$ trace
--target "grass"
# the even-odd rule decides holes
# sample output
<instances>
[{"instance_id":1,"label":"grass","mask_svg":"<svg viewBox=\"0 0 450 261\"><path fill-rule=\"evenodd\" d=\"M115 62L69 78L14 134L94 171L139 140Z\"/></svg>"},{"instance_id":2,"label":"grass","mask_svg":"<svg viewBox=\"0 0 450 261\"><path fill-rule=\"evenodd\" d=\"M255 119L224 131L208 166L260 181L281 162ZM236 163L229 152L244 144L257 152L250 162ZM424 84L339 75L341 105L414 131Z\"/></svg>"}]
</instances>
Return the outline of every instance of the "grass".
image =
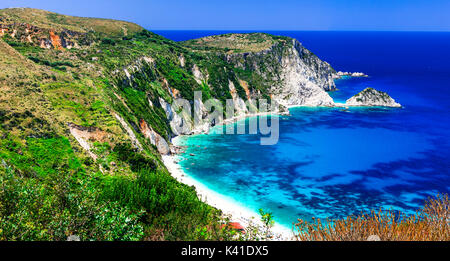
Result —
<instances>
[{"instance_id":1,"label":"grass","mask_svg":"<svg viewBox=\"0 0 450 261\"><path fill-rule=\"evenodd\" d=\"M378 237L381 241L450 241L450 202L447 194L443 194L427 200L422 208L418 210L416 214L408 216L402 213L396 213L393 211L373 211L368 214L362 214L358 216L349 216L344 219L323 221L319 219L315 219L313 224L300 219L295 226L296 238L301 241L366 241L369 237L374 236Z\"/></svg>"},{"instance_id":2,"label":"grass","mask_svg":"<svg viewBox=\"0 0 450 261\"><path fill-rule=\"evenodd\" d=\"M160 97L171 104L173 98L168 89L179 91L183 98L192 99L194 90L202 90L204 98L217 98L223 102L230 97L229 82L233 82L240 97L261 92L260 97L265 98L276 74L278 63L276 57L282 55L290 43L289 38L260 34L231 34L210 37L179 43L164 38L131 23L102 19L71 17L35 9L16 8L0 10L0 16L6 19L6 25L18 23L18 37L4 36L0 41L0 240L64 240L71 235L78 235L83 240L210 240L257 239L260 231L256 228L246 237L238 236L228 229L220 212L198 199L195 189L178 182L169 174L156 149L139 131L139 121L143 119L157 132L168 141L172 134L164 111L159 104ZM74 37L66 40L78 41L80 48L64 49L41 49L37 41L27 44L24 27L19 23L28 23L41 29L33 39L41 37L48 38L49 31L60 32L70 30ZM91 158L70 134L67 123L98 129L107 134L105 140L88 140L97 159ZM131 139L113 114L121 116L143 146L142 151L133 147ZM274 55L244 59L242 53L258 52L272 48ZM192 70L195 63L207 78L200 84L195 81ZM272 215L262 212L263 222L270 228ZM315 234L314 229L323 229L310 224L305 224L319 239L322 231ZM236 54L233 61L227 63L227 54ZM130 79L125 75L124 68L131 73ZM183 66L179 59L180 55L186 59ZM370 223L366 217L357 222ZM299 237L308 238L299 232ZM268 235L268 230L260 232ZM306 53L311 60L312 54Z\"/></svg>"},{"instance_id":3,"label":"grass","mask_svg":"<svg viewBox=\"0 0 450 261\"><path fill-rule=\"evenodd\" d=\"M183 45L195 50L204 52L210 51L223 52L231 54L236 53L243 53L258 52L269 49L271 47L276 43L280 41L284 41L287 39L285 37L281 37L273 36L268 34L260 33L250 33L248 34L229 34L217 35L205 37L198 39L190 40L183 42Z\"/></svg>"},{"instance_id":4,"label":"grass","mask_svg":"<svg viewBox=\"0 0 450 261\"><path fill-rule=\"evenodd\" d=\"M9 135L0 139L0 240L64 240L71 235L77 235L83 240L136 240L143 236L143 228L138 222L139 213L133 214L127 209L120 207L115 203L98 200L98 190L95 179L96 174L87 172L82 163L76 157L68 139L64 137L40 138L29 138L24 142L14 136Z\"/></svg>"},{"instance_id":5,"label":"grass","mask_svg":"<svg viewBox=\"0 0 450 261\"><path fill-rule=\"evenodd\" d=\"M108 19L90 18L77 17L62 15L43 10L27 8L8 8L0 10L0 15L6 18L11 22L27 23L45 29L57 31L68 30L85 33L92 30L100 33L117 36L123 36L135 33L142 30L143 28L133 23Z\"/></svg>"}]
</instances>

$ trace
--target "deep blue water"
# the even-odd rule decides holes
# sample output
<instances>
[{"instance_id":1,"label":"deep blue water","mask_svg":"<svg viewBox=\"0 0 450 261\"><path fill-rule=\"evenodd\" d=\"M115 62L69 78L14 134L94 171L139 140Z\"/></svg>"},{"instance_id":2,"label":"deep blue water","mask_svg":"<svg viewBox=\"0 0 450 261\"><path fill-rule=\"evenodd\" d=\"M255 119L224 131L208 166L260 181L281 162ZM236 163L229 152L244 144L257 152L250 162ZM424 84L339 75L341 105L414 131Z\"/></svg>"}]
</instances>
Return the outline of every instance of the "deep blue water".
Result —
<instances>
[{"instance_id":1,"label":"deep blue water","mask_svg":"<svg viewBox=\"0 0 450 261\"><path fill-rule=\"evenodd\" d=\"M216 191L232 197L253 210L263 208L272 212L278 222L290 226L297 218L326 217L336 218L359 213L370 209L389 208L410 213L422 205L425 199L438 193L448 193L450 189L450 121L449 117L450 81L450 33L400 32L290 32L269 32L269 33L289 36L297 39L322 59L329 62L336 70L365 72L370 78L355 78L337 81L338 91L330 93L335 100L342 102L368 86L387 92L405 107L400 109L354 108L348 111L326 108L291 108L292 117L282 116L280 123L280 142L273 146L261 146L259 135L199 135L184 139L189 148L180 163L187 173ZM211 31L160 31L156 33L177 41L222 33ZM190 157L188 153L195 153L196 157Z\"/></svg>"}]
</instances>

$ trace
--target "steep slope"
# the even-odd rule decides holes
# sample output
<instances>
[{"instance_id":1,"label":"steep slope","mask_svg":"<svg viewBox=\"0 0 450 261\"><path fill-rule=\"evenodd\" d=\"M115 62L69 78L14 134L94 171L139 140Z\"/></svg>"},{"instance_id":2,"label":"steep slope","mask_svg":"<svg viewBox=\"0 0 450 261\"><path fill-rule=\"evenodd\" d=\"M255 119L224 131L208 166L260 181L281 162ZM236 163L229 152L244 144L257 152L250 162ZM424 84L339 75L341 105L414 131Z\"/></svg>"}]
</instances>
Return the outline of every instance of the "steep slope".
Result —
<instances>
[{"instance_id":1,"label":"steep slope","mask_svg":"<svg viewBox=\"0 0 450 261\"><path fill-rule=\"evenodd\" d=\"M335 90L335 85L333 79L334 70L328 63L324 62L300 44L297 40L286 37L275 36L259 33L249 34L229 34L202 38L185 42L184 45L196 51L206 53L223 54L223 58L236 69L239 77L244 78L246 74L253 75L249 93L258 91L270 96L279 103L285 106L333 106L333 101L325 91ZM248 85L242 84L248 94ZM256 77L260 77L259 81L253 80Z\"/></svg>"},{"instance_id":2,"label":"steep slope","mask_svg":"<svg viewBox=\"0 0 450 261\"><path fill-rule=\"evenodd\" d=\"M160 133L169 128L166 124L165 114L162 109L148 110L148 95L169 96L158 81L144 83L146 89L139 90L122 84L114 75L113 71L135 62L149 52L169 54L170 42L149 32L130 28L126 32L136 38L126 36L113 28L123 28L123 22L109 21L104 25L107 31L94 27L96 31L90 30L96 20L66 17L62 23L55 22L49 23L48 13L29 9L7 9L0 11L0 26L2 30L0 47L0 240L64 240L70 235L78 235L82 240L197 239L206 239L210 234L201 235L194 232L206 227L212 232L220 228L218 211L198 200L194 189L179 183L171 177L161 162L157 148L153 144L164 144L156 130ZM47 46L34 39L51 41ZM218 230L217 239L226 235ZM74 45L64 45L64 41L72 41ZM73 21L81 23L75 26Z\"/></svg>"},{"instance_id":3,"label":"steep slope","mask_svg":"<svg viewBox=\"0 0 450 261\"><path fill-rule=\"evenodd\" d=\"M0 136L0 173L2 186L0 190L0 238L60 240L71 234L80 235L82 240L147 239L230 239L229 231L221 229L220 212L198 200L195 189L179 183L171 177L162 162L160 154L171 153L170 141L173 136L195 132L191 115L178 115L171 103L178 98L186 98L200 109L206 128L219 122L207 122L208 113L203 103L207 98L214 98L224 104L227 99L234 99L236 111L231 117L250 113L243 102L263 98L279 102L279 111L293 105L320 105L329 106L332 102L325 90L335 89L332 79L333 69L293 39L262 34L242 34L217 36L183 43L173 42L131 23L102 19L71 17L34 9L0 9ZM46 202L45 206L31 204L35 199L28 193L22 193L28 186L39 193L39 202ZM46 210L50 215L20 217L22 212L39 213ZM200 91L204 99L194 101L194 91ZM17 207L12 207L13 195L19 195ZM77 205L84 204L83 212L79 215ZM105 214L109 219L94 219ZM110 209L108 216L104 211Z\"/></svg>"},{"instance_id":4,"label":"steep slope","mask_svg":"<svg viewBox=\"0 0 450 261\"><path fill-rule=\"evenodd\" d=\"M49 127L43 127L38 130L32 131L31 128L32 124L40 121L45 122L51 121L50 112L50 107L47 100L41 95L41 84L51 81L56 77L54 73L46 68L36 64L22 56L21 54L2 40L0 40L0 112L2 115L2 129L10 133L30 135L32 134L36 135L36 132L41 132ZM29 119L20 117L25 115L33 115Z\"/></svg>"},{"instance_id":5,"label":"steep slope","mask_svg":"<svg viewBox=\"0 0 450 261\"><path fill-rule=\"evenodd\" d=\"M43 10L27 8L9 8L0 10L0 14L3 23L11 25L24 25L33 26L43 30L50 30L58 32L68 30L83 33L91 32L92 31L109 35L125 36L129 33L131 35L140 31L144 28L133 23L107 19L94 18L76 17L59 14Z\"/></svg>"}]
</instances>

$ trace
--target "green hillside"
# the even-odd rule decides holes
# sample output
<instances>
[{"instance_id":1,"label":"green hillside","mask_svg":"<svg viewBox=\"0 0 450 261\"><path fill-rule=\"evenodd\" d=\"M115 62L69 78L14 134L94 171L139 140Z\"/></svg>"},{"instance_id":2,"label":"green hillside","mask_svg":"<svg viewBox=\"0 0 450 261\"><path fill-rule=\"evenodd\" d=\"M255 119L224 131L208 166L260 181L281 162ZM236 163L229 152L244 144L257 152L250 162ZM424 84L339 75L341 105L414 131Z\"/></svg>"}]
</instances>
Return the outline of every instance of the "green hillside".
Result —
<instances>
[{"instance_id":1,"label":"green hillside","mask_svg":"<svg viewBox=\"0 0 450 261\"><path fill-rule=\"evenodd\" d=\"M0 240L64 240L71 235L77 235L83 240L189 240L228 239L232 232L222 228L220 212L199 200L194 189L176 181L167 171L156 148L141 132L140 123L145 122L167 140L171 134L164 110L158 106L151 106L148 101L159 104L159 96L170 102L172 98L167 85L179 90L185 97L191 97L193 89L202 89L190 71L180 66L179 56L184 55L189 60L192 53L184 47L131 23L110 20L70 17L33 9L0 9L0 27L2 31L0 48ZM143 57L150 57L155 61L152 65L145 63L134 74L132 83L126 82L122 69L142 61ZM90 145L89 151L82 147L72 133L78 132ZM125 127L117 118L124 119Z\"/></svg>"},{"instance_id":2,"label":"green hillside","mask_svg":"<svg viewBox=\"0 0 450 261\"><path fill-rule=\"evenodd\" d=\"M92 31L111 35L124 36L128 34L132 35L133 34L143 30L143 28L133 23L108 19L76 17L59 14L39 9L23 8L9 8L0 10L0 17L1 17L12 22L29 24L44 29L59 31L68 30L85 33Z\"/></svg>"}]
</instances>

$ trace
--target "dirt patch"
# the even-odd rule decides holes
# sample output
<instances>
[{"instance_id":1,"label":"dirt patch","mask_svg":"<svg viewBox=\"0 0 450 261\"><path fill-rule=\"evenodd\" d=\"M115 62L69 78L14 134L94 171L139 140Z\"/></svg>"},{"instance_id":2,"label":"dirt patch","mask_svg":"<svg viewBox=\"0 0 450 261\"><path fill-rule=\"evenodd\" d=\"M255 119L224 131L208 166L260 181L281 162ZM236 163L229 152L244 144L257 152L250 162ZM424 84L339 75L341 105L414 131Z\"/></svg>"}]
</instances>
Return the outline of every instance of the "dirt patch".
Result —
<instances>
[{"instance_id":1,"label":"dirt patch","mask_svg":"<svg viewBox=\"0 0 450 261\"><path fill-rule=\"evenodd\" d=\"M240 85L242 86L245 91L248 101L249 100L251 99L250 92L248 85L248 83L247 82L243 80L239 80Z\"/></svg>"},{"instance_id":2,"label":"dirt patch","mask_svg":"<svg viewBox=\"0 0 450 261\"><path fill-rule=\"evenodd\" d=\"M59 50L63 50L61 38L52 31L50 31L50 36L51 42L54 48Z\"/></svg>"},{"instance_id":3,"label":"dirt patch","mask_svg":"<svg viewBox=\"0 0 450 261\"><path fill-rule=\"evenodd\" d=\"M97 155L94 154L91 150L91 143L94 142L104 142L108 140L108 134L104 131L100 130L99 128L93 127L86 127L74 124L75 123L68 123L68 125L70 132L79 143L88 153L95 161L97 159Z\"/></svg>"}]
</instances>

